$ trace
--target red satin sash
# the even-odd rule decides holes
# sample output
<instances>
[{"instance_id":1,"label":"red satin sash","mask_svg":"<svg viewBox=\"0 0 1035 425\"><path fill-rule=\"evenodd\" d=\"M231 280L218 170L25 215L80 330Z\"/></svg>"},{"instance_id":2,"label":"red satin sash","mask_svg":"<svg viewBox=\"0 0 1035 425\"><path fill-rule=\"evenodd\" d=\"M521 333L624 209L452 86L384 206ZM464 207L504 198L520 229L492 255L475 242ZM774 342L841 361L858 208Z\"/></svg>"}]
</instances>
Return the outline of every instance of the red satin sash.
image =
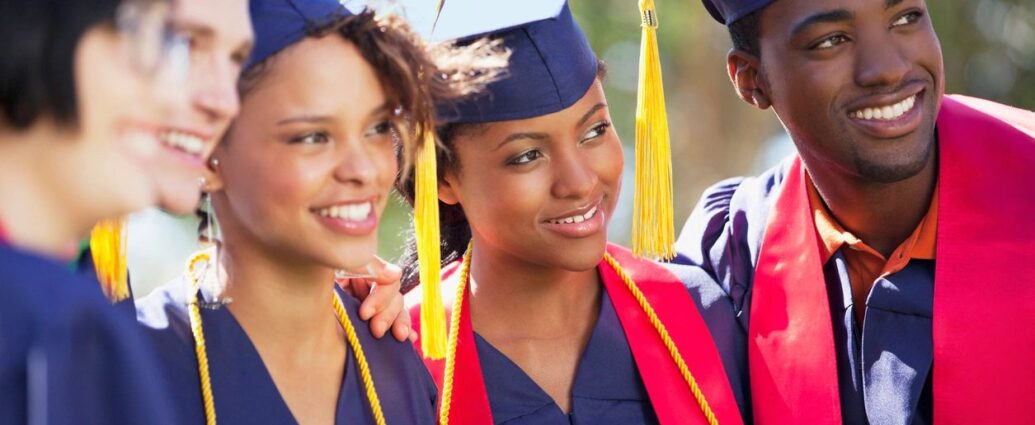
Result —
<instances>
[{"instance_id":1,"label":"red satin sash","mask_svg":"<svg viewBox=\"0 0 1035 425\"><path fill-rule=\"evenodd\" d=\"M648 261L637 259L626 249L609 244L608 251L636 283L665 325L715 414L720 424L741 425L742 421L720 357L705 323L682 283L666 269ZM654 409L662 424L706 424L705 418L665 347L636 300L627 289L624 282L605 261L599 267L605 289L611 298ZM462 304L453 394L448 425L492 424L492 418L469 317L469 304L466 298ZM424 360L441 391L444 361ZM443 288L457 288L457 268L455 264L443 271ZM419 327L419 307L410 309L414 325ZM447 299L447 317L454 303Z\"/></svg>"},{"instance_id":2,"label":"red satin sash","mask_svg":"<svg viewBox=\"0 0 1035 425\"><path fill-rule=\"evenodd\" d=\"M1035 114L976 99L945 96L939 116L939 206L933 326L934 356L933 369L934 418L937 425L985 423L1012 424L1029 423L1034 413L1035 387L1035 328L1026 324L1035 318ZM804 168L796 157L770 215L755 275L749 330L749 366L755 423L762 425L798 423L841 424L837 369L830 308L820 260L821 244L816 233L806 190Z\"/></svg>"}]
</instances>

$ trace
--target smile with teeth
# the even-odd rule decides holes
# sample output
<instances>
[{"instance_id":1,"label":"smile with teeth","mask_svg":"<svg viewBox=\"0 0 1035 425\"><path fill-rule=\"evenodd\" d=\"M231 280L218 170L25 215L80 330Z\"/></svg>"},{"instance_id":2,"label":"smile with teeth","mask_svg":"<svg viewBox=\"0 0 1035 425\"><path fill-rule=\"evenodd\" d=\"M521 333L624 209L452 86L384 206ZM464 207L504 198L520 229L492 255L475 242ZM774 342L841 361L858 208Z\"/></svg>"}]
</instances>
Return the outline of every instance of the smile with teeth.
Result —
<instances>
[{"instance_id":1,"label":"smile with teeth","mask_svg":"<svg viewBox=\"0 0 1035 425\"><path fill-rule=\"evenodd\" d=\"M588 220L592 219L596 214L598 210L598 207L594 207L584 214L572 216L558 219L548 220L549 223L554 224L568 224L581 223Z\"/></svg>"},{"instance_id":2,"label":"smile with teeth","mask_svg":"<svg viewBox=\"0 0 1035 425\"><path fill-rule=\"evenodd\" d=\"M888 105L880 107L875 107L865 108L848 113L851 118L867 120L883 120L887 121L896 119L909 112L914 108L918 95L914 95L904 100L892 105Z\"/></svg>"},{"instance_id":3,"label":"smile with teeth","mask_svg":"<svg viewBox=\"0 0 1035 425\"><path fill-rule=\"evenodd\" d=\"M204 140L194 135L187 133L174 130L161 131L159 135L160 140L166 145L173 148L194 156L202 156L204 152L205 144Z\"/></svg>"},{"instance_id":4,"label":"smile with teeth","mask_svg":"<svg viewBox=\"0 0 1035 425\"><path fill-rule=\"evenodd\" d=\"M323 217L341 219L349 221L362 221L369 217L373 207L372 202L368 202L348 204L337 205L316 210L317 214Z\"/></svg>"}]
</instances>

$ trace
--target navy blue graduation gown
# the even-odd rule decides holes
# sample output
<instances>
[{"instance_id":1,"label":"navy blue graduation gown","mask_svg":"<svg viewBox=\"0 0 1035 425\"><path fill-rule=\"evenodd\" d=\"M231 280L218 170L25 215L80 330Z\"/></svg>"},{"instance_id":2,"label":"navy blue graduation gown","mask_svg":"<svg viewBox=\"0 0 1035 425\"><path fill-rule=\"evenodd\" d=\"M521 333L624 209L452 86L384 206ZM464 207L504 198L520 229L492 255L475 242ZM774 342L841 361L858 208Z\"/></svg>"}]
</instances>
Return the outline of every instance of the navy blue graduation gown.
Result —
<instances>
[{"instance_id":1,"label":"navy blue graduation gown","mask_svg":"<svg viewBox=\"0 0 1035 425\"><path fill-rule=\"evenodd\" d=\"M217 419L221 425L291 424L296 422L256 349L243 329L227 308L202 308L201 312ZM186 303L188 290L185 281L178 279L138 301L138 319L144 326L163 359L163 379L167 384L181 424L205 424L194 343L187 312ZM366 330L366 323L358 318L358 302L349 296L342 296L345 308L355 326L372 373L387 424L434 424L436 420L435 404L437 395L435 385L411 344L388 337L377 340ZM354 356L349 349L337 407L336 424L373 424L374 421Z\"/></svg>"},{"instance_id":2,"label":"navy blue graduation gown","mask_svg":"<svg viewBox=\"0 0 1035 425\"><path fill-rule=\"evenodd\" d=\"M63 264L35 255L22 252L0 243L0 380L0 424L174 424L165 394L156 384L157 366L136 325L115 312L99 292L97 282L74 275Z\"/></svg>"},{"instance_id":3,"label":"navy blue graduation gown","mask_svg":"<svg viewBox=\"0 0 1035 425\"><path fill-rule=\"evenodd\" d=\"M864 324L857 323L852 311L851 287L843 257L838 252L825 266L823 272L829 296L833 326L843 424L930 424L932 415L931 372L932 355L931 311L933 303L934 261L912 260L904 270L878 280L868 299ZM697 300L704 298L702 312L711 309L726 310L726 314L703 315L717 341L728 340L725 344L717 344L734 386L750 394L747 341L753 277L770 211L786 176L789 161L756 177L731 179L717 184L708 189L686 223L677 243L678 256L672 262L700 267L706 274L695 273L684 278ZM752 422L749 396L745 401L745 423Z\"/></svg>"},{"instance_id":4,"label":"navy blue graduation gown","mask_svg":"<svg viewBox=\"0 0 1035 425\"><path fill-rule=\"evenodd\" d=\"M572 410L569 415L562 411L548 394L514 363L480 336L475 334L477 350L494 423L500 425L577 425L582 424L613 425L658 424L657 419L629 347L627 339L609 296L602 290L602 302L597 322L578 365L572 390Z\"/></svg>"}]
</instances>

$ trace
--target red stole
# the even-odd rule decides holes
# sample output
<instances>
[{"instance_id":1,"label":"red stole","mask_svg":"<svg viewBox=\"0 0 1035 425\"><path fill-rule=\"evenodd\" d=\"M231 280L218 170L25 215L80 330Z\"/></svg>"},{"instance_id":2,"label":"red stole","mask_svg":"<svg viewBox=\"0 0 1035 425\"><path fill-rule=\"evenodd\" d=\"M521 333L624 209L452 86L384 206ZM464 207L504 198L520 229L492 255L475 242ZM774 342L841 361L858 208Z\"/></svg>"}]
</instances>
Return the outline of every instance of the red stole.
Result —
<instances>
[{"instance_id":1,"label":"red stole","mask_svg":"<svg viewBox=\"0 0 1035 425\"><path fill-rule=\"evenodd\" d=\"M976 99L945 96L938 119L939 149L939 202L933 328L933 391L935 425L983 423L1017 424L1030 422L1035 384L1035 328L1026 325L1035 315L1035 186L1035 114ZM806 190L804 168L796 157L771 213L755 274L749 330L749 366L755 423L762 425L798 423L841 424L840 399L830 307L821 262L821 243L816 233Z\"/></svg>"},{"instance_id":2,"label":"red stole","mask_svg":"<svg viewBox=\"0 0 1035 425\"><path fill-rule=\"evenodd\" d=\"M607 250L618 262L641 290L664 324L691 371L720 424L743 424L720 357L705 323L683 284L664 267L635 257L627 250L615 245L609 245ZM706 420L660 338L624 282L608 264L602 261L598 267L606 290L612 301L629 343L632 353L654 409L662 424L707 424ZM466 298L462 304L453 395L451 403L449 425L492 424L491 413L481 371L470 320L469 305ZM441 391L444 362L424 360ZM443 271L445 288L456 288L458 267L454 266ZM415 308L410 311L413 319L419 318L419 310ZM452 300L447 300L447 315L451 313Z\"/></svg>"}]
</instances>

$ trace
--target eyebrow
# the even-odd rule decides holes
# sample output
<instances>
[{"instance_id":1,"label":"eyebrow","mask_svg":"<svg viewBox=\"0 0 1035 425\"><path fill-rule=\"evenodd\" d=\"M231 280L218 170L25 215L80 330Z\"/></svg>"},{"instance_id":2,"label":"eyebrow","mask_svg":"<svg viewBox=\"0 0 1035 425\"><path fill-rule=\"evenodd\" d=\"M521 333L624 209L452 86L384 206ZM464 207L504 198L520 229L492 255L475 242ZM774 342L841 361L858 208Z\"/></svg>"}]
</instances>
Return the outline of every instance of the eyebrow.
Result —
<instances>
[{"instance_id":1,"label":"eyebrow","mask_svg":"<svg viewBox=\"0 0 1035 425\"><path fill-rule=\"evenodd\" d=\"M885 8L886 10L896 6L902 3L905 0L885 0Z\"/></svg>"},{"instance_id":2,"label":"eyebrow","mask_svg":"<svg viewBox=\"0 0 1035 425\"><path fill-rule=\"evenodd\" d=\"M838 9L819 13L812 15L802 20L797 24L794 27L792 31L792 37L806 30L811 26L822 23L833 23L849 21L854 19L854 14L848 10L842 9ZM886 2L900 1L902 0L886 0Z\"/></svg>"},{"instance_id":3,"label":"eyebrow","mask_svg":"<svg viewBox=\"0 0 1035 425\"><path fill-rule=\"evenodd\" d=\"M590 117L598 111L608 106L602 102L595 105L586 113L582 117L578 122L577 127L581 127Z\"/></svg>"},{"instance_id":4,"label":"eyebrow","mask_svg":"<svg viewBox=\"0 0 1035 425\"><path fill-rule=\"evenodd\" d=\"M521 132L517 133L513 133L509 135L491 151L496 151L500 149L507 144L518 140L525 139L537 140L538 141L542 140L546 140L550 137L546 133L530 132Z\"/></svg>"},{"instance_id":5,"label":"eyebrow","mask_svg":"<svg viewBox=\"0 0 1035 425\"><path fill-rule=\"evenodd\" d=\"M334 118L329 115L298 115L291 117L287 118L277 121L276 125L281 126L290 124L295 123L323 123L332 121Z\"/></svg>"},{"instance_id":6,"label":"eyebrow","mask_svg":"<svg viewBox=\"0 0 1035 425\"><path fill-rule=\"evenodd\" d=\"M325 123L334 121L338 117L332 115L306 114L302 114L283 119L276 122L276 126L280 126L295 123ZM387 102L380 106L371 110L368 114L368 117L376 117L387 113L391 110Z\"/></svg>"}]
</instances>

